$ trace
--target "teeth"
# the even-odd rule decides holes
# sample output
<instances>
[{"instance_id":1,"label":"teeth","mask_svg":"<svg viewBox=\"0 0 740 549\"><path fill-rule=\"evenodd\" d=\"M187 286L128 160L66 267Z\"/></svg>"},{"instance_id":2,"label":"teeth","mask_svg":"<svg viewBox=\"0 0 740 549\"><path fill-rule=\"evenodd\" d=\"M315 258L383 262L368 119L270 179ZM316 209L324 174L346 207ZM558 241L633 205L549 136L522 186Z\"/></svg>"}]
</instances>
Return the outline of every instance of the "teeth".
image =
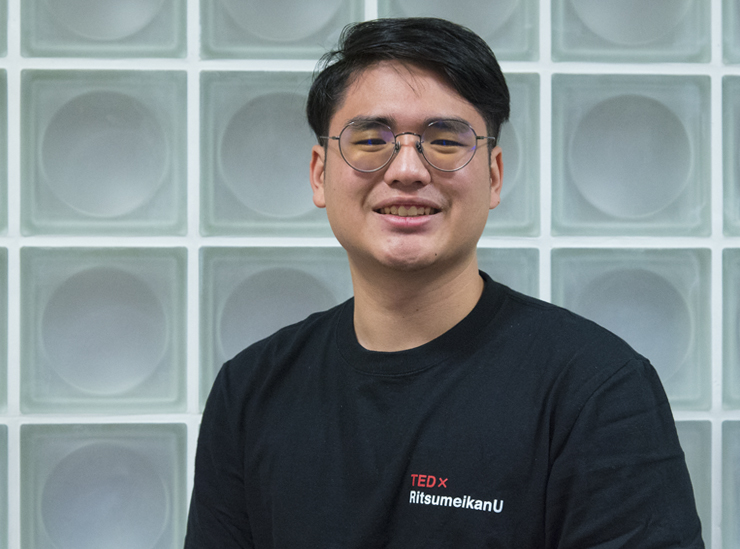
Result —
<instances>
[{"instance_id":1,"label":"teeth","mask_svg":"<svg viewBox=\"0 0 740 549\"><path fill-rule=\"evenodd\" d=\"M381 212L385 214L397 215L403 217L407 217L429 215L436 213L435 209L429 207L413 206L408 207L402 206L396 206L384 207Z\"/></svg>"}]
</instances>

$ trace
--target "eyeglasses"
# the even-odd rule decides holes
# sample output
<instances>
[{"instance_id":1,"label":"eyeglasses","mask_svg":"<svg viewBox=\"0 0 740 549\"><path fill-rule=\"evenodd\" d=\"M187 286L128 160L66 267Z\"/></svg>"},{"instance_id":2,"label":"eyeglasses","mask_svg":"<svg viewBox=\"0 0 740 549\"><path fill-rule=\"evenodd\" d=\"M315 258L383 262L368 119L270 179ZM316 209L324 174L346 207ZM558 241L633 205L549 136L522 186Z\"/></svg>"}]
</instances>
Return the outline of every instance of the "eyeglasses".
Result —
<instances>
[{"instance_id":1,"label":"eyeglasses","mask_svg":"<svg viewBox=\"0 0 740 549\"><path fill-rule=\"evenodd\" d=\"M420 134L409 132L394 133L390 127L378 121L354 121L345 126L338 136L322 136L322 139L330 139L338 141L340 153L347 164L357 171L368 173L377 171L385 167L400 150L401 144L396 138L405 135L412 135L418 138L415 147L431 166L441 171L450 172L460 170L471 161L478 147L478 140L490 140L495 143L496 137L478 136L468 123L457 120L440 120L431 122Z\"/></svg>"}]
</instances>

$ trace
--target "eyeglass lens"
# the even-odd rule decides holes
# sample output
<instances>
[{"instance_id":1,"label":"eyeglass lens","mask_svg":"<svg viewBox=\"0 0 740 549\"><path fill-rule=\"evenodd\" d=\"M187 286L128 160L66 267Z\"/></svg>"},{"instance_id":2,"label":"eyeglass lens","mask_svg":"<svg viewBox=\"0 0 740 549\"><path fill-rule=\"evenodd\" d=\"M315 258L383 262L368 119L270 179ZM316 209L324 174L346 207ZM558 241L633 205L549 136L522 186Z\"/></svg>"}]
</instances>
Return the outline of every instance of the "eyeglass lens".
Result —
<instances>
[{"instance_id":1,"label":"eyeglass lens","mask_svg":"<svg viewBox=\"0 0 740 549\"><path fill-rule=\"evenodd\" d=\"M339 143L341 153L346 162L356 170L367 172L375 171L385 166L396 152L396 138L391 128L384 124L372 121L351 123L341 131ZM421 135L420 143L423 156L433 167L445 171L453 171L461 168L469 162L475 152L477 144L476 134L466 123L455 120L440 120L428 125Z\"/></svg>"}]
</instances>

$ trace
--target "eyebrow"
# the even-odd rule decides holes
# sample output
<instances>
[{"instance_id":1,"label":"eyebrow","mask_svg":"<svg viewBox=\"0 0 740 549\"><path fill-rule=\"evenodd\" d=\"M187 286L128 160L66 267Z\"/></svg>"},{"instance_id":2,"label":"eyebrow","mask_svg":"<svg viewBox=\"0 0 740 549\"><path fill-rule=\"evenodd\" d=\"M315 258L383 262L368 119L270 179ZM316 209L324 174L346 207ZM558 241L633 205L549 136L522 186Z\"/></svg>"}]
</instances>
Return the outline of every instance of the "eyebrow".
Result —
<instances>
[{"instance_id":1,"label":"eyebrow","mask_svg":"<svg viewBox=\"0 0 740 549\"><path fill-rule=\"evenodd\" d=\"M357 116L348 120L345 125L352 124L359 126L380 123L390 127L393 129L397 124L396 118L392 116ZM421 127L425 128L433 122L444 120L449 120L464 123L472 127L472 124L467 120L463 118L454 116L438 116L434 117L429 117L421 122Z\"/></svg>"},{"instance_id":2,"label":"eyebrow","mask_svg":"<svg viewBox=\"0 0 740 549\"><path fill-rule=\"evenodd\" d=\"M395 118L393 117L377 116L379 117L357 116L347 121L345 125L353 124L359 126L368 125L372 124L379 123L392 127L395 123Z\"/></svg>"}]
</instances>

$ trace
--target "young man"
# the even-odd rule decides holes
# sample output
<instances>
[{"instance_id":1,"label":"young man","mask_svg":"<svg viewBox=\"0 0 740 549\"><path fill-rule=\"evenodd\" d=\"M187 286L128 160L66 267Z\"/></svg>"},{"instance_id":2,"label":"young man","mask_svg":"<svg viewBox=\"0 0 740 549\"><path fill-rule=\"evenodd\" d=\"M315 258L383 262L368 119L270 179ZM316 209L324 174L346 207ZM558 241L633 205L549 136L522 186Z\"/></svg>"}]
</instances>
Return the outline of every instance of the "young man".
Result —
<instances>
[{"instance_id":1,"label":"young man","mask_svg":"<svg viewBox=\"0 0 740 549\"><path fill-rule=\"evenodd\" d=\"M614 335L562 309L516 293L477 271L476 246L490 210L498 205L504 164L496 136L508 115L508 90L495 58L481 38L460 27L437 19L396 19L356 24L344 32L338 51L329 55L311 90L306 111L320 143L312 151L310 177L316 206L325 207L334 233L347 252L354 285L354 299L283 330L243 351L221 369L203 415L186 545L187 549L272 548L622 548L703 547L690 482L667 400L651 364Z\"/></svg>"}]
</instances>

